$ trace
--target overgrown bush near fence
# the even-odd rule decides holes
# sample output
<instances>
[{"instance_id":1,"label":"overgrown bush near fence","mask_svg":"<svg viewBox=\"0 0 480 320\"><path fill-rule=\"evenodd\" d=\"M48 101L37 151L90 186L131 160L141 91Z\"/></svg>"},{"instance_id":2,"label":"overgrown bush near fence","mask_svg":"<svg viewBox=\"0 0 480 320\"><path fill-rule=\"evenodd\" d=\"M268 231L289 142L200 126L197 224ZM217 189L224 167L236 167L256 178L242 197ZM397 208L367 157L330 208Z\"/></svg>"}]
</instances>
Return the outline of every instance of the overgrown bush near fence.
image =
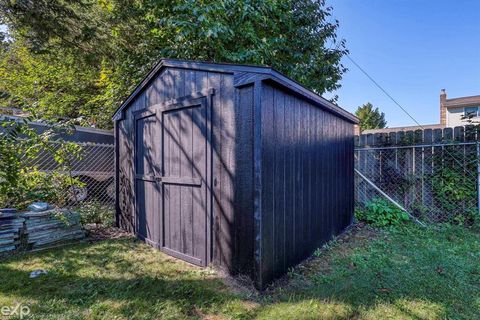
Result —
<instances>
[{"instance_id":1,"label":"overgrown bush near fence","mask_svg":"<svg viewBox=\"0 0 480 320\"><path fill-rule=\"evenodd\" d=\"M23 209L33 201L45 201L57 207L70 208L81 211L84 222L99 222L101 217L111 221L113 217L114 199L113 160L114 150L113 145L68 142L58 139L56 134L57 126L45 131L40 134L29 126L27 120L23 121L4 119L1 124L0 133L0 208L11 207Z\"/></svg>"},{"instance_id":2,"label":"overgrown bush near fence","mask_svg":"<svg viewBox=\"0 0 480 320\"><path fill-rule=\"evenodd\" d=\"M478 189L480 172L479 161L480 150L478 139L478 127L473 126L439 129L431 129L383 134L362 135L356 138L355 167L360 174L356 173L356 201L357 207L362 208L378 197L389 198L402 206L410 213L422 221L429 222L446 222L462 224L471 224L480 217L479 212L479 194Z\"/></svg>"},{"instance_id":3,"label":"overgrown bush near fence","mask_svg":"<svg viewBox=\"0 0 480 320\"><path fill-rule=\"evenodd\" d=\"M46 201L64 205L68 199L64 191L68 186L81 185L80 181L68 174L70 170L69 165L71 158L77 156L80 150L79 146L69 143L59 143L59 147L54 149L51 146L51 132L46 132L39 134L29 127L26 122L10 121L2 121L2 129L0 135L0 207L12 207L23 208L33 201ZM34 163L41 153L49 153L57 164L57 170L49 171L43 171Z\"/></svg>"}]
</instances>

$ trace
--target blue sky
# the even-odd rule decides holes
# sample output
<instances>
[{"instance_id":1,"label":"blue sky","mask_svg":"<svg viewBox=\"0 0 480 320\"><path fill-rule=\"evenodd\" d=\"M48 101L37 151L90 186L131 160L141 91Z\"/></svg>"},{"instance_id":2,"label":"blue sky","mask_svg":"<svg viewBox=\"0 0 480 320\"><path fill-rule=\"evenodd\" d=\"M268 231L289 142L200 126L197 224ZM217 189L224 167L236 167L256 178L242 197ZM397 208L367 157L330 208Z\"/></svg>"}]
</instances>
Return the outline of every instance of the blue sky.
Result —
<instances>
[{"instance_id":1,"label":"blue sky","mask_svg":"<svg viewBox=\"0 0 480 320\"><path fill-rule=\"evenodd\" d=\"M439 94L441 89L445 88L449 97L480 95L480 0L474 0L349 0L327 0L327 4L334 6L333 14L340 22L339 37L346 39L348 48L353 59L364 69L422 124L439 123ZM343 62L349 69L342 81L342 88L335 92L339 97L338 104L349 111L355 111L357 106L369 101L385 113L389 127L416 124L406 115L348 60L344 57ZM333 95L326 93L324 97L329 98Z\"/></svg>"}]
</instances>

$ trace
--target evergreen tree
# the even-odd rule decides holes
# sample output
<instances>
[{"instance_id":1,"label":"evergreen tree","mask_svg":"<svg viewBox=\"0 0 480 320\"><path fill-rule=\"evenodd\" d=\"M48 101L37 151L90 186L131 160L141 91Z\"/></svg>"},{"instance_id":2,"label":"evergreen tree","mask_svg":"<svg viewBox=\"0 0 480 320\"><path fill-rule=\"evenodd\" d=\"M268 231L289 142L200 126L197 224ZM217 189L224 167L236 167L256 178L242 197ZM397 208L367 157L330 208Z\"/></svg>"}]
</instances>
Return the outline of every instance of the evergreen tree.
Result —
<instances>
[{"instance_id":1,"label":"evergreen tree","mask_svg":"<svg viewBox=\"0 0 480 320\"><path fill-rule=\"evenodd\" d=\"M379 111L378 107L374 108L372 104L370 102L358 107L355 114L360 120L359 125L361 130L374 129L381 129L386 127L387 123L385 119L385 114Z\"/></svg>"}]
</instances>

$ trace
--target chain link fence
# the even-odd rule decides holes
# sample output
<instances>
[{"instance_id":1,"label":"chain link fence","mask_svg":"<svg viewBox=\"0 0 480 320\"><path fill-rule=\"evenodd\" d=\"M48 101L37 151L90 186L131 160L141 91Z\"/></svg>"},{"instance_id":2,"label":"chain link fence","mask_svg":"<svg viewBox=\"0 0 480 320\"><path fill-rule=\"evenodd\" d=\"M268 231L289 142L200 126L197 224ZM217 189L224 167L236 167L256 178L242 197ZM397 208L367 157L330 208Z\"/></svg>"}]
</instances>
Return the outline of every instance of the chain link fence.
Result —
<instances>
[{"instance_id":1,"label":"chain link fence","mask_svg":"<svg viewBox=\"0 0 480 320\"><path fill-rule=\"evenodd\" d=\"M76 206L83 203L95 201L113 208L115 197L114 168L114 145L89 143L75 143L78 147L77 154L67 157L68 164L64 167L68 168L62 173L72 178L76 182L66 186L65 187L70 206ZM32 167L41 172L49 173L58 171L60 164L54 159L57 149L61 147L61 143L52 142L52 149L44 152L39 152L36 158L29 160L29 167Z\"/></svg>"},{"instance_id":2,"label":"chain link fence","mask_svg":"<svg viewBox=\"0 0 480 320\"><path fill-rule=\"evenodd\" d=\"M455 222L460 223L467 223L479 214L479 159L480 151L478 142L454 142L382 147L372 147L356 148L355 153L355 198L357 208L363 208L368 203L373 201L377 198L385 198L400 205L409 213L421 221L427 223Z\"/></svg>"},{"instance_id":3,"label":"chain link fence","mask_svg":"<svg viewBox=\"0 0 480 320\"><path fill-rule=\"evenodd\" d=\"M0 255L9 254L15 251L39 250L78 241L84 238L89 231L101 230L114 224L115 185L114 176L114 145L83 142L69 142L61 139L51 140L37 139L38 135L34 134L30 140L14 134L4 135L0 141L0 210Z\"/></svg>"}]
</instances>

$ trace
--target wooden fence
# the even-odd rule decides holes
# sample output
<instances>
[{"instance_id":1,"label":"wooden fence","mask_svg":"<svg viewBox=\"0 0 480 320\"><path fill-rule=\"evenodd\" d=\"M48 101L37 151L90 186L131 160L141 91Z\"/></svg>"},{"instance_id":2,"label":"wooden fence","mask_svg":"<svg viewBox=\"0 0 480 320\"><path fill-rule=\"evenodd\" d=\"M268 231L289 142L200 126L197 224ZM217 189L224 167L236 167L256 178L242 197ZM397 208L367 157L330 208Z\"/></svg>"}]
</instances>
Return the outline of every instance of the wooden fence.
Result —
<instances>
[{"instance_id":1,"label":"wooden fence","mask_svg":"<svg viewBox=\"0 0 480 320\"><path fill-rule=\"evenodd\" d=\"M470 125L468 126L462 126L451 128L427 129L423 130L421 129L415 130L384 133L360 134L355 137L355 144L357 148L391 146L400 146L426 144L457 142L474 142L480 139L480 126Z\"/></svg>"}]
</instances>

